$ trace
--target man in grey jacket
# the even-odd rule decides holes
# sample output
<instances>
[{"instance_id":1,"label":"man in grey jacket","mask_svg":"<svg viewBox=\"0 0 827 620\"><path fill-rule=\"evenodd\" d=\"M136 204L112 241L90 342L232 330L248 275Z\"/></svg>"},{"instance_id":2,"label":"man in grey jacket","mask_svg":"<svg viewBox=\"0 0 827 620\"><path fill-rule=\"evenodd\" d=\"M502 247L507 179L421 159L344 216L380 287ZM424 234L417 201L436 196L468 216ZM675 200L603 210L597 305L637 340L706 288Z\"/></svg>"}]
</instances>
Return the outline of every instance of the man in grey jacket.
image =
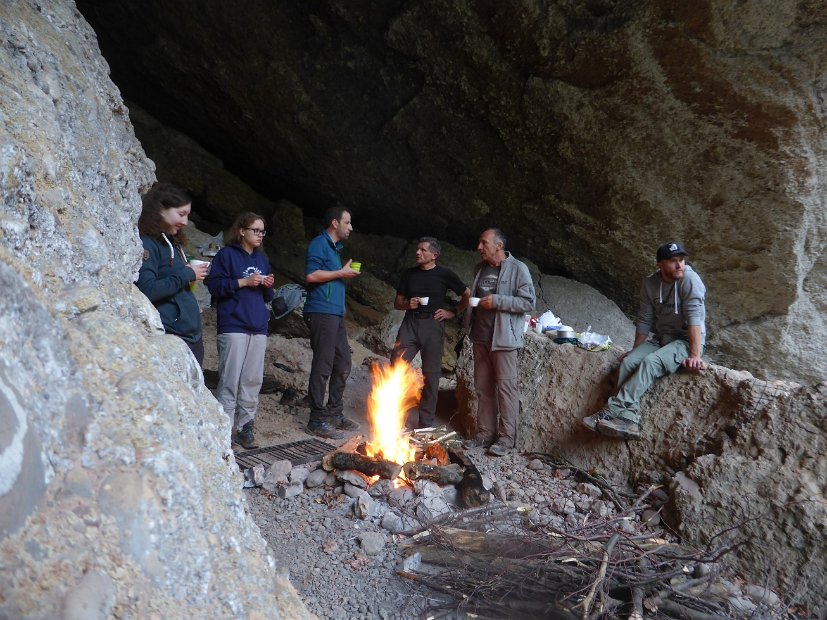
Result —
<instances>
[{"instance_id":1,"label":"man in grey jacket","mask_svg":"<svg viewBox=\"0 0 827 620\"><path fill-rule=\"evenodd\" d=\"M681 366L692 371L702 371L706 366L701 358L705 340L705 287L699 276L685 261L687 253L679 243L667 242L658 247L656 255L658 269L643 280L633 349L623 356L619 372L617 395L609 399L607 406L596 414L583 419L583 424L588 428L608 436L627 439L640 439L640 399L656 379L675 373ZM650 331L655 337L649 341Z\"/></svg>"},{"instance_id":2,"label":"man in grey jacket","mask_svg":"<svg viewBox=\"0 0 827 620\"><path fill-rule=\"evenodd\" d=\"M470 327L470 337L473 344L474 380L478 406L477 435L465 443L466 447L489 446L489 455L502 456L515 446L520 397L518 387L517 352L523 346L525 315L535 309L535 290L527 266L504 250L506 239L501 230L492 227L481 234L477 248L482 260L476 267L472 287L473 295L480 298L479 305L466 315L465 324ZM497 410L500 418L497 424Z\"/></svg>"}]
</instances>

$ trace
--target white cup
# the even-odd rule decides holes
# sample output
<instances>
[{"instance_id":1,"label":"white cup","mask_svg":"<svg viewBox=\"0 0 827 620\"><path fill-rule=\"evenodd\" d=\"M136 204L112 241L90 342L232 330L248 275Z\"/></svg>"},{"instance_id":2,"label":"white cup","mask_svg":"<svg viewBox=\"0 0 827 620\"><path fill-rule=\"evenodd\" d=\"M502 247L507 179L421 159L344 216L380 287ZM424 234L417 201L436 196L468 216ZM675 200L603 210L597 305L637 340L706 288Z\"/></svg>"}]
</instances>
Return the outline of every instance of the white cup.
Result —
<instances>
[{"instance_id":1,"label":"white cup","mask_svg":"<svg viewBox=\"0 0 827 620\"><path fill-rule=\"evenodd\" d=\"M429 297L420 297L419 300L420 305L428 305L429 299Z\"/></svg>"},{"instance_id":2,"label":"white cup","mask_svg":"<svg viewBox=\"0 0 827 620\"><path fill-rule=\"evenodd\" d=\"M206 265L210 266L210 262L196 259L190 259L189 264L193 266Z\"/></svg>"},{"instance_id":3,"label":"white cup","mask_svg":"<svg viewBox=\"0 0 827 620\"><path fill-rule=\"evenodd\" d=\"M469 306L472 307L476 307L478 306L480 302L480 298L478 297L470 297L469 302Z\"/></svg>"}]
</instances>

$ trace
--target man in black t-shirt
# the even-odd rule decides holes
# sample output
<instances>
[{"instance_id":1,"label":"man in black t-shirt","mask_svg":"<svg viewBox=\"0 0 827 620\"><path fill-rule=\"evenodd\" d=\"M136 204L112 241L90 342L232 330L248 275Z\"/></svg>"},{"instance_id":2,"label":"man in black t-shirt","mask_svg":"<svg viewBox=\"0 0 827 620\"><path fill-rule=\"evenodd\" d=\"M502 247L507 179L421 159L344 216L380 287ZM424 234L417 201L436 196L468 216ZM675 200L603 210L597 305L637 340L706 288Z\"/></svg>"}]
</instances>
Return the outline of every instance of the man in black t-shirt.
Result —
<instances>
[{"instance_id":1,"label":"man in black t-shirt","mask_svg":"<svg viewBox=\"0 0 827 620\"><path fill-rule=\"evenodd\" d=\"M431 237L422 237L418 242L416 254L417 266L404 270L397 288L394 308L407 311L399 330L391 357L392 363L401 358L409 363L420 351L424 384L418 414L411 414L407 423L410 428L428 427L434 425L443 350L444 321L453 317L464 310L470 297L470 290L452 270L435 265L441 249L438 239ZM461 298L455 312L446 308L446 290L451 290Z\"/></svg>"}]
</instances>

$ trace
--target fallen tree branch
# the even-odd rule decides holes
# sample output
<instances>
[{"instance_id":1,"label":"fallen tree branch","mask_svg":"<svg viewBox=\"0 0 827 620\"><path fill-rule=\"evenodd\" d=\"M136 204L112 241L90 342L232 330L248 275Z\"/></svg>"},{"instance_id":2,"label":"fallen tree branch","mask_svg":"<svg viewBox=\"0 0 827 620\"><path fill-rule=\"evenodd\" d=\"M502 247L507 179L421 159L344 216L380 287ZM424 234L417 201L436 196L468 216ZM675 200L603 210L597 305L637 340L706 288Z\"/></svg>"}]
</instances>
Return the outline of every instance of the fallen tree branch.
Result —
<instances>
[{"instance_id":1,"label":"fallen tree branch","mask_svg":"<svg viewBox=\"0 0 827 620\"><path fill-rule=\"evenodd\" d=\"M582 616L583 620L588 620L591 605L597 589L605 577L610 556L616 544L620 538L619 533L612 536L606 547L600 566L597 577L593 583L588 594L583 602L583 611Z\"/></svg>"}]
</instances>

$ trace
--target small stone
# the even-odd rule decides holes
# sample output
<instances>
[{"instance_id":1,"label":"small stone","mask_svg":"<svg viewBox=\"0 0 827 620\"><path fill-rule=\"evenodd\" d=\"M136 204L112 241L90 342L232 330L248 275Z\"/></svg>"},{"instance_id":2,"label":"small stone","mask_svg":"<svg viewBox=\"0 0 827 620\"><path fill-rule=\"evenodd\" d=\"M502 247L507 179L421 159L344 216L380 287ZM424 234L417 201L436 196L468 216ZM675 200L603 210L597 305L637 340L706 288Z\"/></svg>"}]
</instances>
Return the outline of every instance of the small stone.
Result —
<instances>
[{"instance_id":1,"label":"small stone","mask_svg":"<svg viewBox=\"0 0 827 620\"><path fill-rule=\"evenodd\" d=\"M453 506L457 505L458 492L457 488L453 485L448 485L442 489L442 498L449 504Z\"/></svg>"},{"instance_id":2,"label":"small stone","mask_svg":"<svg viewBox=\"0 0 827 620\"><path fill-rule=\"evenodd\" d=\"M492 486L491 491L495 498L503 502L507 501L507 494L506 490L499 481L494 483L493 488Z\"/></svg>"},{"instance_id":3,"label":"small stone","mask_svg":"<svg viewBox=\"0 0 827 620\"><path fill-rule=\"evenodd\" d=\"M370 485L370 479L363 473L353 470L337 471L337 479L340 481L362 489L367 489Z\"/></svg>"},{"instance_id":4,"label":"small stone","mask_svg":"<svg viewBox=\"0 0 827 620\"><path fill-rule=\"evenodd\" d=\"M282 479L287 480L292 468L291 461L283 459L272 463L267 469L267 474Z\"/></svg>"},{"instance_id":5,"label":"small stone","mask_svg":"<svg viewBox=\"0 0 827 620\"><path fill-rule=\"evenodd\" d=\"M382 528L391 532L396 533L404 531L405 527L402 518L397 514L391 510L388 510L383 517L381 523Z\"/></svg>"},{"instance_id":6,"label":"small stone","mask_svg":"<svg viewBox=\"0 0 827 620\"><path fill-rule=\"evenodd\" d=\"M576 491L580 493L584 494L592 498L598 498L602 496L602 492L600 488L590 483L579 483L576 487Z\"/></svg>"},{"instance_id":7,"label":"small stone","mask_svg":"<svg viewBox=\"0 0 827 620\"><path fill-rule=\"evenodd\" d=\"M429 497L423 498L419 505L417 506L416 511L417 516L424 520L432 520L440 516L451 512L451 508L440 495L436 497Z\"/></svg>"},{"instance_id":8,"label":"small stone","mask_svg":"<svg viewBox=\"0 0 827 620\"><path fill-rule=\"evenodd\" d=\"M280 486L277 491L278 495L281 499L285 499L293 497L302 493L304 486L302 482L295 482Z\"/></svg>"},{"instance_id":9,"label":"small stone","mask_svg":"<svg viewBox=\"0 0 827 620\"><path fill-rule=\"evenodd\" d=\"M246 488L258 487L262 485L265 475L265 469L263 465L259 464L251 468L245 469L244 472L245 481L243 485Z\"/></svg>"},{"instance_id":10,"label":"small stone","mask_svg":"<svg viewBox=\"0 0 827 620\"><path fill-rule=\"evenodd\" d=\"M414 483L414 490L416 494L426 498L440 496L442 493L442 487L438 484L429 480L416 480Z\"/></svg>"},{"instance_id":11,"label":"small stone","mask_svg":"<svg viewBox=\"0 0 827 620\"><path fill-rule=\"evenodd\" d=\"M317 469L309 473L304 485L308 488L314 488L319 486L324 483L328 473L322 469Z\"/></svg>"},{"instance_id":12,"label":"small stone","mask_svg":"<svg viewBox=\"0 0 827 620\"><path fill-rule=\"evenodd\" d=\"M379 554L385 546L386 542L385 536L381 533L365 533L360 535L360 543L362 548L366 555L375 556Z\"/></svg>"},{"instance_id":13,"label":"small stone","mask_svg":"<svg viewBox=\"0 0 827 620\"><path fill-rule=\"evenodd\" d=\"M395 488L393 482L390 480L384 479L380 479L373 483L368 489L368 493L375 498L382 498L387 496Z\"/></svg>"},{"instance_id":14,"label":"small stone","mask_svg":"<svg viewBox=\"0 0 827 620\"><path fill-rule=\"evenodd\" d=\"M535 471L540 471L545 468L545 464L539 459L534 458L528 464L528 469Z\"/></svg>"},{"instance_id":15,"label":"small stone","mask_svg":"<svg viewBox=\"0 0 827 620\"><path fill-rule=\"evenodd\" d=\"M362 493L366 493L365 489L355 486L347 481L344 485L343 490L344 494L352 498L358 498Z\"/></svg>"},{"instance_id":16,"label":"small stone","mask_svg":"<svg viewBox=\"0 0 827 620\"><path fill-rule=\"evenodd\" d=\"M598 499L591 503L589 508L589 512L599 517L607 517L611 512L611 508L609 504L602 500Z\"/></svg>"},{"instance_id":17,"label":"small stone","mask_svg":"<svg viewBox=\"0 0 827 620\"><path fill-rule=\"evenodd\" d=\"M422 560L421 553L417 552L403 559L399 567L401 571L410 572L416 572L420 568Z\"/></svg>"},{"instance_id":18,"label":"small stone","mask_svg":"<svg viewBox=\"0 0 827 620\"><path fill-rule=\"evenodd\" d=\"M375 502L366 491L362 491L356 498L354 505L354 514L360 519L365 520L375 516L377 512L377 507Z\"/></svg>"},{"instance_id":19,"label":"small stone","mask_svg":"<svg viewBox=\"0 0 827 620\"><path fill-rule=\"evenodd\" d=\"M642 512L641 517L641 521L645 524L651 527L657 527L660 523L660 512L656 510L647 509Z\"/></svg>"},{"instance_id":20,"label":"small stone","mask_svg":"<svg viewBox=\"0 0 827 620\"><path fill-rule=\"evenodd\" d=\"M296 467L291 470L289 475L289 479L291 483L296 482L304 483L309 476L310 472L306 467Z\"/></svg>"},{"instance_id":21,"label":"small stone","mask_svg":"<svg viewBox=\"0 0 827 620\"><path fill-rule=\"evenodd\" d=\"M575 504L571 499L567 498L558 497L553 501L551 505L551 509L556 513L566 515L573 514L576 510Z\"/></svg>"},{"instance_id":22,"label":"small stone","mask_svg":"<svg viewBox=\"0 0 827 620\"><path fill-rule=\"evenodd\" d=\"M395 488L389 495L388 498L389 503L393 506L400 507L404 507L414 499L414 493L410 488L406 487Z\"/></svg>"}]
</instances>

